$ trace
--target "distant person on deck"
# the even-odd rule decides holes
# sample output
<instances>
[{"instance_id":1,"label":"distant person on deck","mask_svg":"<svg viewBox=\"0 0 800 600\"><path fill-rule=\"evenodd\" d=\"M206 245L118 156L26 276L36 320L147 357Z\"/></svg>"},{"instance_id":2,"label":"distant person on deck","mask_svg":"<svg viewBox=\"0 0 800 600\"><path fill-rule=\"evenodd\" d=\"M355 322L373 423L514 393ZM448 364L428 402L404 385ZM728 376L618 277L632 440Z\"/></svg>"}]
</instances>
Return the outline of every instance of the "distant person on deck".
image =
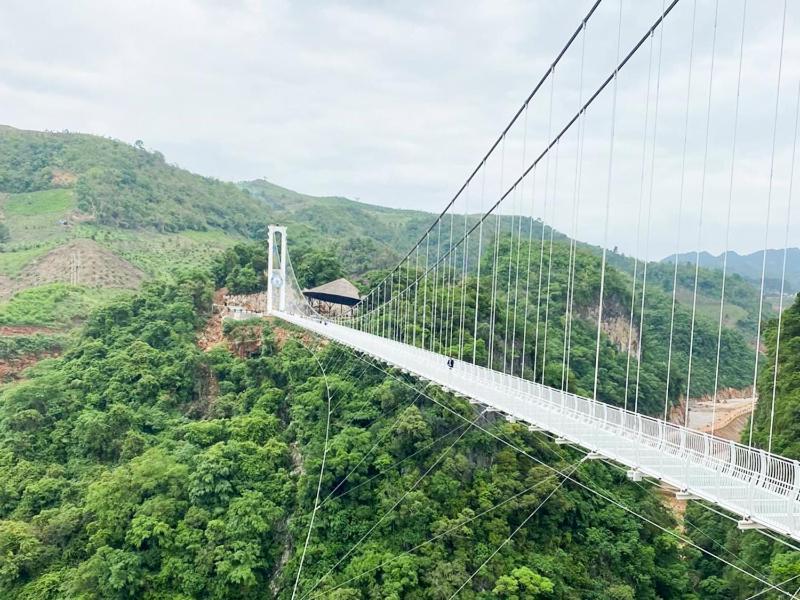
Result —
<instances>
[{"instance_id":1,"label":"distant person on deck","mask_svg":"<svg viewBox=\"0 0 800 600\"><path fill-rule=\"evenodd\" d=\"M452 358L448 358L447 362L447 366L451 369L453 369L454 365L454 359Z\"/></svg>"}]
</instances>

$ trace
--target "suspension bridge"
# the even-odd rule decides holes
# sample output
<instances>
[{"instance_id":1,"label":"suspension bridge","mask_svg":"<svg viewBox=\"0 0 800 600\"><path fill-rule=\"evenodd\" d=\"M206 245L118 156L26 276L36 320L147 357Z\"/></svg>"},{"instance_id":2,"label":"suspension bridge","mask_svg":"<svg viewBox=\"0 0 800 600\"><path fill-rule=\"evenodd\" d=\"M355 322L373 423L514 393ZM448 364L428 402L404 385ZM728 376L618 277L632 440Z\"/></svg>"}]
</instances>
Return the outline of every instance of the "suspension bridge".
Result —
<instances>
[{"instance_id":1,"label":"suspension bridge","mask_svg":"<svg viewBox=\"0 0 800 600\"><path fill-rule=\"evenodd\" d=\"M740 529L763 529L800 541L800 463L773 453L776 387L791 210L800 89L784 70L787 2L778 18L767 132L757 211L739 176L743 97L749 86L742 66L747 52L747 1L725 9L726 38L719 2L663 1L642 29L623 36L623 3L617 4L615 56L603 72L595 64L590 77L586 67L592 19L603 7L595 1L524 102L451 200L401 261L353 307L322 316L307 303L292 271L285 227L269 227L267 313L450 391L538 431L548 432L560 443L584 448L587 457L623 464L631 481L653 478L672 486L679 498L703 500L737 515ZM672 376L680 343L686 356L685 395L697 388L700 250L708 234L724 239L725 257L714 321L713 395L720 386L725 359L727 256L738 210L747 216L767 246L778 239L784 248L771 393L758 401L770 404L767 447L754 445L751 419L749 443L739 443L668 421L676 393ZM658 336L647 334L652 237L666 222L676 231L671 293L667 294L670 318ZM613 207L623 195L632 200L616 209L630 217L619 226L637 231L632 256L624 265L633 280L624 304L609 281L612 260ZM609 345L608 318L625 323L625 336L616 343L627 357L622 395L602 398L604 345ZM643 412L642 364L655 344L665 348L663 410ZM766 360L757 349L765 317L766 251L761 273L752 378L754 390ZM694 243L689 300L678 298L679 248ZM678 44L684 47L683 82L665 81L663 54ZM593 367L593 390L582 395L571 391L570 370L578 360ZM575 337L579 322L593 322L594 353L576 352ZM589 264L578 259L586 245L575 241L588 232L600 235ZM690 319L686 339L678 340L676 318L683 302ZM638 173L618 173L620 153L638 159ZM721 207L722 227L709 222L711 195ZM588 292L577 282L586 270L596 269ZM669 105L679 105L679 127L663 113ZM717 70L723 57L734 74L721 81ZM708 142L717 130L725 132L725 143ZM564 261L554 260L554 247L563 249ZM688 226L696 227L696 236L685 236ZM728 107L723 119L717 104ZM709 165L717 164L712 183Z\"/></svg>"}]
</instances>

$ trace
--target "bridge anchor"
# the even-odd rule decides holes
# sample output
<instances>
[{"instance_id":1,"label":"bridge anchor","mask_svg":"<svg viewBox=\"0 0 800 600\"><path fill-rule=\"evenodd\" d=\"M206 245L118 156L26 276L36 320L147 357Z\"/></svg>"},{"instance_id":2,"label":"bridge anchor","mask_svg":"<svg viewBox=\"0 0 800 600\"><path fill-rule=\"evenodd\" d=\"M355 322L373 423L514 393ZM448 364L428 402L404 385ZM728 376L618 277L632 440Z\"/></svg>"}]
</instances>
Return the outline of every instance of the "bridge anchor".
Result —
<instances>
[{"instance_id":1,"label":"bridge anchor","mask_svg":"<svg viewBox=\"0 0 800 600\"><path fill-rule=\"evenodd\" d=\"M633 482L641 482L643 479L643 474L637 469L631 469L626 472L627 479Z\"/></svg>"},{"instance_id":2,"label":"bridge anchor","mask_svg":"<svg viewBox=\"0 0 800 600\"><path fill-rule=\"evenodd\" d=\"M740 530L756 530L767 529L764 526L751 520L750 517L746 517L737 522L737 528Z\"/></svg>"},{"instance_id":3,"label":"bridge anchor","mask_svg":"<svg viewBox=\"0 0 800 600\"><path fill-rule=\"evenodd\" d=\"M585 455L585 459L588 460L601 460L605 457L600 453L595 451L591 451Z\"/></svg>"},{"instance_id":4,"label":"bridge anchor","mask_svg":"<svg viewBox=\"0 0 800 600\"><path fill-rule=\"evenodd\" d=\"M677 500L687 501L692 500L700 500L701 498L685 489L684 490L680 490L675 493L675 496Z\"/></svg>"}]
</instances>

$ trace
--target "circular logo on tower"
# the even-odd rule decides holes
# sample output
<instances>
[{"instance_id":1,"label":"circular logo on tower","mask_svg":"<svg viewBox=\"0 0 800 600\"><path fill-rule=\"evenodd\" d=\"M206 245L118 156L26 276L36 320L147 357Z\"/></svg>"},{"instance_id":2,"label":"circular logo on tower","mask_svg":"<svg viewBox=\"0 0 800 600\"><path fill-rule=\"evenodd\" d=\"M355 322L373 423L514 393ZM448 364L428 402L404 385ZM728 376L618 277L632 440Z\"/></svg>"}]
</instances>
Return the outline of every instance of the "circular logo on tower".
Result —
<instances>
[{"instance_id":1,"label":"circular logo on tower","mask_svg":"<svg viewBox=\"0 0 800 600\"><path fill-rule=\"evenodd\" d=\"M273 287L278 288L282 287L282 286L284 282L282 277L279 272L274 272L276 273L273 273L270 280Z\"/></svg>"}]
</instances>

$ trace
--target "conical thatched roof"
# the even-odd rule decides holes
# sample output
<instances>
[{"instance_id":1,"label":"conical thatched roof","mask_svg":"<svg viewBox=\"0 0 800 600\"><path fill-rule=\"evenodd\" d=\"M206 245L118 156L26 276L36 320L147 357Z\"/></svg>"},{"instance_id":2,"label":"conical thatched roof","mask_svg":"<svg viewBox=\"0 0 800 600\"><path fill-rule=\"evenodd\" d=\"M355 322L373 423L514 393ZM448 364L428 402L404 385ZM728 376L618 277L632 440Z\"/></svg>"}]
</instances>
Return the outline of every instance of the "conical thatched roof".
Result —
<instances>
[{"instance_id":1,"label":"conical thatched roof","mask_svg":"<svg viewBox=\"0 0 800 600\"><path fill-rule=\"evenodd\" d=\"M307 297L337 304L342 304L350 306L354 305L360 301L360 295L358 289L350 282L343 278L341 278L313 288L303 290L303 294Z\"/></svg>"}]
</instances>

